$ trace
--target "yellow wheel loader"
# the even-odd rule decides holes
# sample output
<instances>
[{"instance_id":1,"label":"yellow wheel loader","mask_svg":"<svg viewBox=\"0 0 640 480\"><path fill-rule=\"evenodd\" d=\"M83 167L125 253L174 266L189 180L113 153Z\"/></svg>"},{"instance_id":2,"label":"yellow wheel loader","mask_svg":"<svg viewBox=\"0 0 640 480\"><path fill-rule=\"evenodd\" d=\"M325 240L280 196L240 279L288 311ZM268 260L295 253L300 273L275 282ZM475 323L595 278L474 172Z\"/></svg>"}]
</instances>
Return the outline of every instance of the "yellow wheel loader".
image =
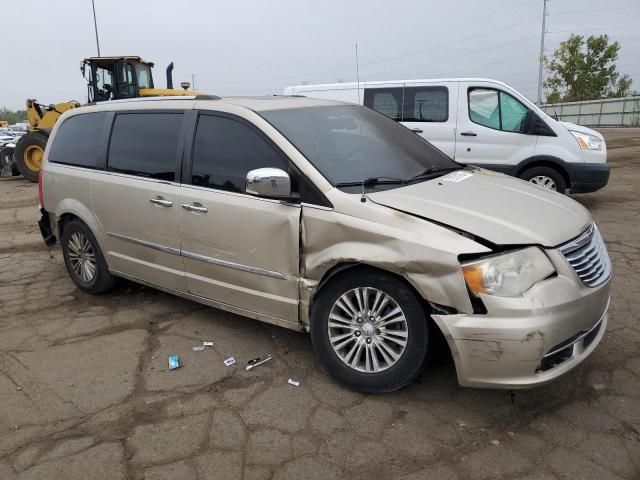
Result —
<instances>
[{"instance_id":1,"label":"yellow wheel loader","mask_svg":"<svg viewBox=\"0 0 640 480\"><path fill-rule=\"evenodd\" d=\"M136 56L126 56L124 57L92 57L84 59L81 63L81 71L87 82L87 97L89 105L99 102L140 97L196 95L196 92L188 90L189 86L183 90L173 89L172 73L173 63L167 67L167 89L155 89L151 70L154 64ZM27 179L33 182L37 182L48 138L56 122L65 111L81 106L79 102L71 101L49 105L40 104L34 99L28 99L26 104L29 132L18 140L13 155L15 165L20 173Z\"/></svg>"}]
</instances>

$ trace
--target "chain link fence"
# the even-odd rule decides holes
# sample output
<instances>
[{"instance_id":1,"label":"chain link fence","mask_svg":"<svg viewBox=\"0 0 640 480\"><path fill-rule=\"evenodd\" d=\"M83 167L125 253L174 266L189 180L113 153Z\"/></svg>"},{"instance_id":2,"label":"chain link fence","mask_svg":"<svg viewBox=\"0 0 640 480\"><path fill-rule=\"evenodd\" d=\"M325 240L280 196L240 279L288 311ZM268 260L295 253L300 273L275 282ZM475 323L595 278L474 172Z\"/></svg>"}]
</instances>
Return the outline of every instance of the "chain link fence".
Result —
<instances>
[{"instance_id":1,"label":"chain link fence","mask_svg":"<svg viewBox=\"0 0 640 480\"><path fill-rule=\"evenodd\" d=\"M589 101L546 104L539 107L547 114L560 120L586 126L601 127L640 127L640 96L632 96L620 98L593 100Z\"/></svg>"}]
</instances>

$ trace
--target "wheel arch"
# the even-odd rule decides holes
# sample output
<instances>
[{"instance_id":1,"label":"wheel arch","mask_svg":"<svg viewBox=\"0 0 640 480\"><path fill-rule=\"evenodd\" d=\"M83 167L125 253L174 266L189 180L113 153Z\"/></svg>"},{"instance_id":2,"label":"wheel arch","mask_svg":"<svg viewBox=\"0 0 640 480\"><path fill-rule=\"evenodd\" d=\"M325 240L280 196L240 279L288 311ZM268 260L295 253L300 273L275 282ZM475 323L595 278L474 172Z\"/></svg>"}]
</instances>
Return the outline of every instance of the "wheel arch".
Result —
<instances>
[{"instance_id":1,"label":"wheel arch","mask_svg":"<svg viewBox=\"0 0 640 480\"><path fill-rule=\"evenodd\" d=\"M557 157L546 155L537 155L529 158L519 163L515 170L514 176L519 177L526 171L532 168L539 167L544 167L551 168L561 174L568 189L572 187L573 181L573 169L564 161Z\"/></svg>"}]
</instances>

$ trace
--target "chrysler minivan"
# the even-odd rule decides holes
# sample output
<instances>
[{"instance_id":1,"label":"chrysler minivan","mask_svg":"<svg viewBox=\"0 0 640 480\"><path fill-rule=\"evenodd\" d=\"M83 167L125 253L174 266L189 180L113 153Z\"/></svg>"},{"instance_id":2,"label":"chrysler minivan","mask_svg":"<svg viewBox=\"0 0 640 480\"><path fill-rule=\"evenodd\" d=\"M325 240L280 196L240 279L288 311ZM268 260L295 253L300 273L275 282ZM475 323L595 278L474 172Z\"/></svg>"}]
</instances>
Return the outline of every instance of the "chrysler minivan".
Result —
<instances>
[{"instance_id":1,"label":"chrysler minivan","mask_svg":"<svg viewBox=\"0 0 640 480\"><path fill-rule=\"evenodd\" d=\"M111 289L120 277L260 321L308 332L319 363L341 383L365 392L391 391L407 385L420 373L434 350L434 339L443 337L449 346L461 386L519 388L545 384L577 366L596 348L606 329L611 267L603 239L588 211L570 198L505 175L458 163L403 126L371 109L341 102L294 97L226 98L200 96L191 98L131 100L83 107L66 112L56 124L47 147L40 182L40 229L47 244L60 243L68 273L80 290L97 294Z\"/></svg>"},{"instance_id":2,"label":"chrysler minivan","mask_svg":"<svg viewBox=\"0 0 640 480\"><path fill-rule=\"evenodd\" d=\"M543 187L560 192L583 193L595 191L607 185L609 174L605 141L600 133L586 127L556 120L548 115L515 89L500 81L480 78L458 78L384 81L369 81L358 83L345 83L291 86L284 89L285 95L302 95L315 98L330 99L363 104L401 123L428 141L455 160L512 175Z\"/></svg>"}]
</instances>

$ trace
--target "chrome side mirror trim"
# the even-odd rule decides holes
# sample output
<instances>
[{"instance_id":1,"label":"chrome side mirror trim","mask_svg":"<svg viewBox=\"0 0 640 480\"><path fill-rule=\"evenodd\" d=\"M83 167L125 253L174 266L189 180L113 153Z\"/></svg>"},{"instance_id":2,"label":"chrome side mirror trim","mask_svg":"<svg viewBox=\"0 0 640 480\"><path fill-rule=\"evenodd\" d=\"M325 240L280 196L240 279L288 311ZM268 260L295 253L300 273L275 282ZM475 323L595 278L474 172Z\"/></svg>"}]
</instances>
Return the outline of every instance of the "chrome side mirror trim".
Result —
<instances>
[{"instance_id":1,"label":"chrome side mirror trim","mask_svg":"<svg viewBox=\"0 0 640 480\"><path fill-rule=\"evenodd\" d=\"M291 198L291 182L288 173L278 168L260 168L249 171L246 176L246 182L245 189L247 194L271 198Z\"/></svg>"}]
</instances>

